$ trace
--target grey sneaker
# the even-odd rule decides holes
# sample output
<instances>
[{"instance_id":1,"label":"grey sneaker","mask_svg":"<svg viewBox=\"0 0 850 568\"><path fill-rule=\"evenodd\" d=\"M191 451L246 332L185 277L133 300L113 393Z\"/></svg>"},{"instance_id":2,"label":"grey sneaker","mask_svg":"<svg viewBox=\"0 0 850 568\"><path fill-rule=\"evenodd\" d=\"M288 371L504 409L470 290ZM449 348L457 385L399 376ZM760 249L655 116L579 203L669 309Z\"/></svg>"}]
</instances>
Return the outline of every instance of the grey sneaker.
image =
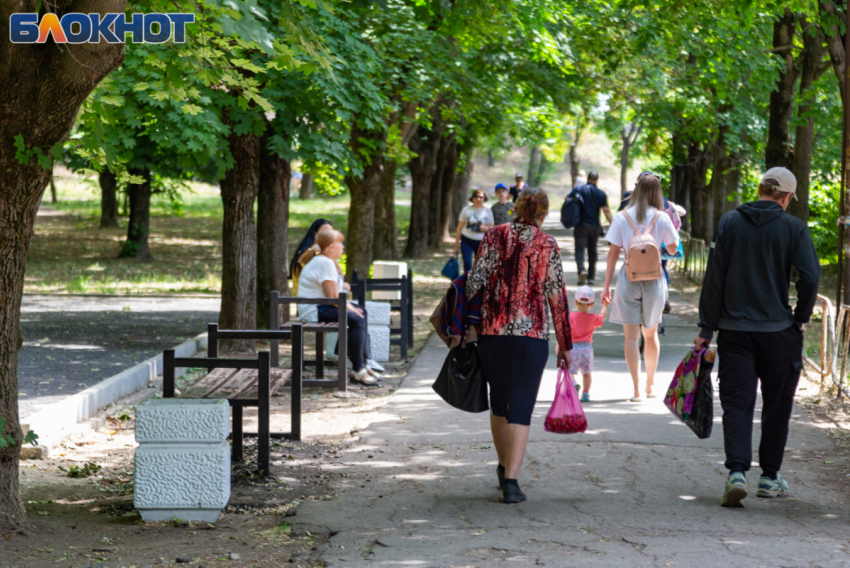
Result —
<instances>
[{"instance_id":1,"label":"grey sneaker","mask_svg":"<svg viewBox=\"0 0 850 568\"><path fill-rule=\"evenodd\" d=\"M586 272L580 272L578 278L578 285L585 285L587 282L588 277Z\"/></svg>"},{"instance_id":2,"label":"grey sneaker","mask_svg":"<svg viewBox=\"0 0 850 568\"><path fill-rule=\"evenodd\" d=\"M757 497L765 498L786 497L789 495L789 487L788 483L781 475L777 475L777 479L773 480L765 476L760 477L757 486Z\"/></svg>"},{"instance_id":3,"label":"grey sneaker","mask_svg":"<svg viewBox=\"0 0 850 568\"><path fill-rule=\"evenodd\" d=\"M743 473L737 472L730 475L726 483L725 490L721 506L728 507L743 507L743 501L747 496L746 480Z\"/></svg>"}]
</instances>

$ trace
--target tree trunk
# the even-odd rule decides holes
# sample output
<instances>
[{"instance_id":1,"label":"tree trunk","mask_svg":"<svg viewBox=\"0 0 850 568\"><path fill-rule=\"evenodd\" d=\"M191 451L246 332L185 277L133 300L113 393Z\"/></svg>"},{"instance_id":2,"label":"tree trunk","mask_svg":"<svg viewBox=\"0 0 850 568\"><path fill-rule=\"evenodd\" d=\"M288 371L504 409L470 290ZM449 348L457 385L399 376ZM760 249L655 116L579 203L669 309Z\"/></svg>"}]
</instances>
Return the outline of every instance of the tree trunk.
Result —
<instances>
[{"instance_id":1,"label":"tree trunk","mask_svg":"<svg viewBox=\"0 0 850 568\"><path fill-rule=\"evenodd\" d=\"M261 143L259 137L253 134L240 135L234 133L227 138L234 160L234 166L227 171L220 185L223 208L221 306L219 322L220 329L252 329L256 322L257 256L257 231L253 210L254 202L259 192ZM246 340L223 340L222 351L253 352L255 342Z\"/></svg>"},{"instance_id":2,"label":"tree trunk","mask_svg":"<svg viewBox=\"0 0 850 568\"><path fill-rule=\"evenodd\" d=\"M408 239L404 254L405 258L421 258L426 255L429 241L429 220L431 181L437 168L437 157L441 147L442 137L445 127L437 110L430 130L420 127L416 135L411 138L409 145L410 149L416 154L408 164L411 174L413 189L412 194L411 217Z\"/></svg>"},{"instance_id":3,"label":"tree trunk","mask_svg":"<svg viewBox=\"0 0 850 568\"><path fill-rule=\"evenodd\" d=\"M492 167L491 168L495 166L495 162L492 149L488 149L487 151L488 167Z\"/></svg>"},{"instance_id":4,"label":"tree trunk","mask_svg":"<svg viewBox=\"0 0 850 568\"><path fill-rule=\"evenodd\" d=\"M58 202L57 192L55 182L53 177L52 175L50 180L51 198L51 202L55 204L56 203Z\"/></svg>"},{"instance_id":5,"label":"tree trunk","mask_svg":"<svg viewBox=\"0 0 850 568\"><path fill-rule=\"evenodd\" d=\"M374 215L375 227L373 245L373 260L399 260L400 254L395 205L395 184L398 165L395 161L386 160L384 164L384 169L381 176L381 186L375 202Z\"/></svg>"},{"instance_id":6,"label":"tree trunk","mask_svg":"<svg viewBox=\"0 0 850 568\"><path fill-rule=\"evenodd\" d=\"M706 174L708 163L707 151L698 143L689 144L688 159L688 187L690 207L689 211L691 223L691 235L695 238L702 239L711 238L706 236L706 220L705 213L708 202L708 192L706 184Z\"/></svg>"},{"instance_id":7,"label":"tree trunk","mask_svg":"<svg viewBox=\"0 0 850 568\"><path fill-rule=\"evenodd\" d=\"M372 264L373 242L375 227L375 202L381 188L381 183L384 170L384 158L382 154L372 154L369 163L364 166L361 176L357 178L346 177L345 182L350 192L351 200L348 218L348 234L346 250L347 259L346 266L347 275L351 278L354 269L361 275L366 276ZM353 155L360 156L368 148L363 144L364 140L373 147L381 147L386 140L386 131L366 131L356 127L352 131L351 142Z\"/></svg>"},{"instance_id":8,"label":"tree trunk","mask_svg":"<svg viewBox=\"0 0 850 568\"><path fill-rule=\"evenodd\" d=\"M270 291L277 291L283 296L289 296L287 264L289 207L289 195L291 175L290 163L268 150L269 134L262 138L259 163L259 182L257 212L257 254L256 329L268 329L270 322ZM288 321L289 310L282 310L283 321Z\"/></svg>"},{"instance_id":9,"label":"tree trunk","mask_svg":"<svg viewBox=\"0 0 850 568\"><path fill-rule=\"evenodd\" d=\"M807 30L803 35L803 50L801 54L800 80L797 116L799 122L795 134L792 170L797 180L796 200L792 200L787 211L792 215L799 218L807 225L809 217L809 194L813 139L815 125L813 116L806 117L811 111L815 94L811 88L821 73L824 51L824 38L819 27L812 26L813 30ZM804 29L809 28L807 18L801 17L801 24Z\"/></svg>"},{"instance_id":10,"label":"tree trunk","mask_svg":"<svg viewBox=\"0 0 850 568\"><path fill-rule=\"evenodd\" d=\"M437 162L434 174L431 179L430 187L429 206L428 225L429 229L428 236L428 245L429 249L435 250L439 248L442 242L443 236L441 232L441 216L443 209L443 192L442 188L445 166L446 168L446 157L450 141L444 138L440 143L440 150L437 155Z\"/></svg>"},{"instance_id":11,"label":"tree trunk","mask_svg":"<svg viewBox=\"0 0 850 568\"><path fill-rule=\"evenodd\" d=\"M5 433L13 438L15 445L0 449L0 535L26 528L25 510L19 494L19 454L23 437L19 422L17 369L19 350L23 342L20 327L20 313L27 256L38 206L51 177L51 170L42 169L33 158L23 165L15 157L15 150L10 142L19 134L28 150L37 147L49 154L50 148L64 140L72 127L81 105L101 80L123 62L124 44L59 45L51 41L43 44L14 44L5 40L0 43L0 170L0 251L0 415L6 419ZM36 0L0 3L0 19L6 27L13 12L36 12ZM86 4L86 12L125 12L125 1L94 0Z\"/></svg>"},{"instance_id":12,"label":"tree trunk","mask_svg":"<svg viewBox=\"0 0 850 568\"><path fill-rule=\"evenodd\" d=\"M470 189L470 182L474 167L474 162L471 160L474 149L474 144L466 144L458 148L459 171L456 177L451 203L451 220L450 229L453 234L456 230L460 213L464 206L468 204L468 200Z\"/></svg>"},{"instance_id":13,"label":"tree trunk","mask_svg":"<svg viewBox=\"0 0 850 568\"><path fill-rule=\"evenodd\" d=\"M724 213L728 213L741 205L743 194L741 184L741 165L744 161L742 154L733 153L730 157L730 161L731 167L727 174L726 181L726 191L727 199L724 206ZM734 201L727 200L729 195L735 195Z\"/></svg>"},{"instance_id":14,"label":"tree trunk","mask_svg":"<svg viewBox=\"0 0 850 568\"><path fill-rule=\"evenodd\" d=\"M621 200L623 199L626 192L628 191L627 186L627 174L629 159L630 147L628 134L624 126L621 138L622 142L622 146L620 160L620 166L621 170L620 174Z\"/></svg>"},{"instance_id":15,"label":"tree trunk","mask_svg":"<svg viewBox=\"0 0 850 568\"><path fill-rule=\"evenodd\" d=\"M709 238L713 238L714 230L717 226L721 217L725 212L725 204L727 192L726 185L730 161L725 138L729 131L729 126L721 125L718 130L717 143L714 150L711 181L709 187L709 198L711 202L711 212L706 212L706 222L705 231Z\"/></svg>"},{"instance_id":16,"label":"tree trunk","mask_svg":"<svg viewBox=\"0 0 850 568\"><path fill-rule=\"evenodd\" d=\"M149 248L150 216L151 182L151 171L147 169L133 169L128 172L133 175L142 177L144 181L140 184L128 184L127 190L130 207L127 240L122 244L123 248L120 256L140 260L149 260L153 258Z\"/></svg>"},{"instance_id":17,"label":"tree trunk","mask_svg":"<svg viewBox=\"0 0 850 568\"><path fill-rule=\"evenodd\" d=\"M845 20L844 15L839 13L834 2L828 1L821 1L819 4L819 10L822 20L828 21L832 20L832 25L828 24L823 30L826 40L826 46L840 90L842 105L845 99L845 88L846 84L845 75L845 60L844 39L838 29L837 23Z\"/></svg>"},{"instance_id":18,"label":"tree trunk","mask_svg":"<svg viewBox=\"0 0 850 568\"><path fill-rule=\"evenodd\" d=\"M101 209L100 228L119 228L119 223L118 206L116 190L117 184L117 178L106 166L99 174L99 181L102 193L101 198Z\"/></svg>"},{"instance_id":19,"label":"tree trunk","mask_svg":"<svg viewBox=\"0 0 850 568\"><path fill-rule=\"evenodd\" d=\"M797 76L797 72L794 61L793 47L796 23L796 16L786 7L784 15L774 23L773 49L780 50L774 55L781 59L783 64L777 84L777 88L770 93L768 132L768 138L765 148L765 169L780 166L790 169L793 167L793 151L790 124L793 116L794 88Z\"/></svg>"},{"instance_id":20,"label":"tree trunk","mask_svg":"<svg viewBox=\"0 0 850 568\"><path fill-rule=\"evenodd\" d=\"M527 179L526 177L527 184L533 187L536 186L536 176L540 152L539 148L536 144L530 147L530 152L528 170Z\"/></svg>"},{"instance_id":21,"label":"tree trunk","mask_svg":"<svg viewBox=\"0 0 850 568\"><path fill-rule=\"evenodd\" d=\"M577 155L577 147L580 137L580 130L577 130L575 136L573 143L570 144L569 151L570 172L571 180L571 188L576 187L580 168L580 162Z\"/></svg>"},{"instance_id":22,"label":"tree trunk","mask_svg":"<svg viewBox=\"0 0 850 568\"><path fill-rule=\"evenodd\" d=\"M313 182L313 178L312 174L308 173L303 173L302 178L299 189L299 199L304 199L304 200L312 198Z\"/></svg>"},{"instance_id":23,"label":"tree trunk","mask_svg":"<svg viewBox=\"0 0 850 568\"><path fill-rule=\"evenodd\" d=\"M445 155L445 160L442 179L441 190L441 209L438 227L438 232L441 241L437 243L438 247L442 246L443 241L451 239L449 232L449 227L452 210L452 200L456 183L458 163L458 143L453 139Z\"/></svg>"}]
</instances>

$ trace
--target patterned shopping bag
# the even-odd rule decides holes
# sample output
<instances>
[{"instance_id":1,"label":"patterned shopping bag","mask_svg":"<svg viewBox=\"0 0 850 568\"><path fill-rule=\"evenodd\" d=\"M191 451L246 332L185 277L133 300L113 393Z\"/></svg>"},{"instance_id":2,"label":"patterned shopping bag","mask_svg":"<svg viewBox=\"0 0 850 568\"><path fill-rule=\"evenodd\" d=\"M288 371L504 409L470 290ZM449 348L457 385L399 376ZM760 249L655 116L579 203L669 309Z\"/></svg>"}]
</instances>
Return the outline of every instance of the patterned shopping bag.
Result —
<instances>
[{"instance_id":1,"label":"patterned shopping bag","mask_svg":"<svg viewBox=\"0 0 850 568\"><path fill-rule=\"evenodd\" d=\"M671 412L690 428L700 439L710 438L713 424L713 390L710 373L712 369L715 356L714 350L708 350L704 347L698 351L694 349L690 350L677 368L664 400L665 404Z\"/></svg>"}]
</instances>

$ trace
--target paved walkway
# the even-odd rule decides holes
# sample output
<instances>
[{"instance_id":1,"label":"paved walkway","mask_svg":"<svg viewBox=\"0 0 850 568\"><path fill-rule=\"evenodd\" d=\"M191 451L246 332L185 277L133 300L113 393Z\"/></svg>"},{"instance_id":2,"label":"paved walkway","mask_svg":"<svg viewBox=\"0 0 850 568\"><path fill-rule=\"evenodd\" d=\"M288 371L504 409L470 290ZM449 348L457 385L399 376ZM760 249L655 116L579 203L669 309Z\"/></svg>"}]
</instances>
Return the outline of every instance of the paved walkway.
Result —
<instances>
[{"instance_id":1,"label":"paved walkway","mask_svg":"<svg viewBox=\"0 0 850 568\"><path fill-rule=\"evenodd\" d=\"M725 476L719 408L714 437L702 442L668 413L660 399L630 404L631 383L622 354L622 329L608 323L595 337L597 371L592 391L594 402L584 405L591 428L584 434L568 436L544 433L542 424L554 391L556 377L554 345L532 423L532 434L520 482L529 499L521 505L503 505L495 476L497 459L490 439L488 414L473 415L454 410L440 400L430 387L448 351L432 336L399 391L339 464L350 476L338 486L339 498L329 502L306 502L298 508L297 523L327 527L339 532L320 553L327 566L436 567L486 566L567 566L816 567L850 566L846 529L850 516L845 509L845 495L835 489L845 482L846 458L833 455L833 444L797 410L794 415L784 474L791 483L793 498L785 500L747 499L745 509L730 510L719 507ZM669 317L657 381L663 391L696 332L692 321ZM569 269L571 289L576 285L570 245L565 241L565 266ZM759 472L756 467L749 477L751 487Z\"/></svg>"},{"instance_id":2,"label":"paved walkway","mask_svg":"<svg viewBox=\"0 0 850 568\"><path fill-rule=\"evenodd\" d=\"M24 345L19 354L18 374L19 388L19 406L22 419L50 404L83 390L148 358L206 331L206 323L218 321L220 299L189 298L98 297L26 295L22 304L21 324L24 336Z\"/></svg>"}]
</instances>

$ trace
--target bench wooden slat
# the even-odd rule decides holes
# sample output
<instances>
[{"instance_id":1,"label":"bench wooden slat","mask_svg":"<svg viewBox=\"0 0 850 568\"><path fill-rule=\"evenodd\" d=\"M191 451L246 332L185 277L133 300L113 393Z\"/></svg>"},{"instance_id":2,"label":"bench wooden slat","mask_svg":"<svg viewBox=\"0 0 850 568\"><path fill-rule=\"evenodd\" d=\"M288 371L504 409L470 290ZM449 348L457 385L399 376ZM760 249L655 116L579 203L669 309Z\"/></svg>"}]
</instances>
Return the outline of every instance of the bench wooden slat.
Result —
<instances>
[{"instance_id":1,"label":"bench wooden slat","mask_svg":"<svg viewBox=\"0 0 850 568\"><path fill-rule=\"evenodd\" d=\"M224 399L235 398L235 395L242 391L245 387L245 382L256 381L257 371L249 369L241 369L227 381L214 390L213 390L203 397L209 399Z\"/></svg>"},{"instance_id":2,"label":"bench wooden slat","mask_svg":"<svg viewBox=\"0 0 850 568\"><path fill-rule=\"evenodd\" d=\"M278 391L284 387L287 382L291 379L293 372L289 369L276 368L271 370L270 383L270 393L272 396ZM255 374L251 383L236 396L228 397L234 399L253 400L258 398L258 386L257 375Z\"/></svg>"},{"instance_id":3,"label":"bench wooden slat","mask_svg":"<svg viewBox=\"0 0 850 568\"><path fill-rule=\"evenodd\" d=\"M338 329L338 322L312 322L303 324L304 331L327 330L334 330ZM286 322L288 323L281 324L281 328L288 328L292 326L292 322Z\"/></svg>"},{"instance_id":4,"label":"bench wooden slat","mask_svg":"<svg viewBox=\"0 0 850 568\"><path fill-rule=\"evenodd\" d=\"M229 369L215 369L186 391L180 398L197 398L254 400L258 398L258 371L250 369L237 370ZM270 370L270 394L273 395L282 388L292 377L293 371L289 369L276 368Z\"/></svg>"},{"instance_id":5,"label":"bench wooden slat","mask_svg":"<svg viewBox=\"0 0 850 568\"><path fill-rule=\"evenodd\" d=\"M203 377L196 383L187 389L179 398L205 398L207 394L215 390L225 383L238 373L239 369L219 368L213 370Z\"/></svg>"}]
</instances>

